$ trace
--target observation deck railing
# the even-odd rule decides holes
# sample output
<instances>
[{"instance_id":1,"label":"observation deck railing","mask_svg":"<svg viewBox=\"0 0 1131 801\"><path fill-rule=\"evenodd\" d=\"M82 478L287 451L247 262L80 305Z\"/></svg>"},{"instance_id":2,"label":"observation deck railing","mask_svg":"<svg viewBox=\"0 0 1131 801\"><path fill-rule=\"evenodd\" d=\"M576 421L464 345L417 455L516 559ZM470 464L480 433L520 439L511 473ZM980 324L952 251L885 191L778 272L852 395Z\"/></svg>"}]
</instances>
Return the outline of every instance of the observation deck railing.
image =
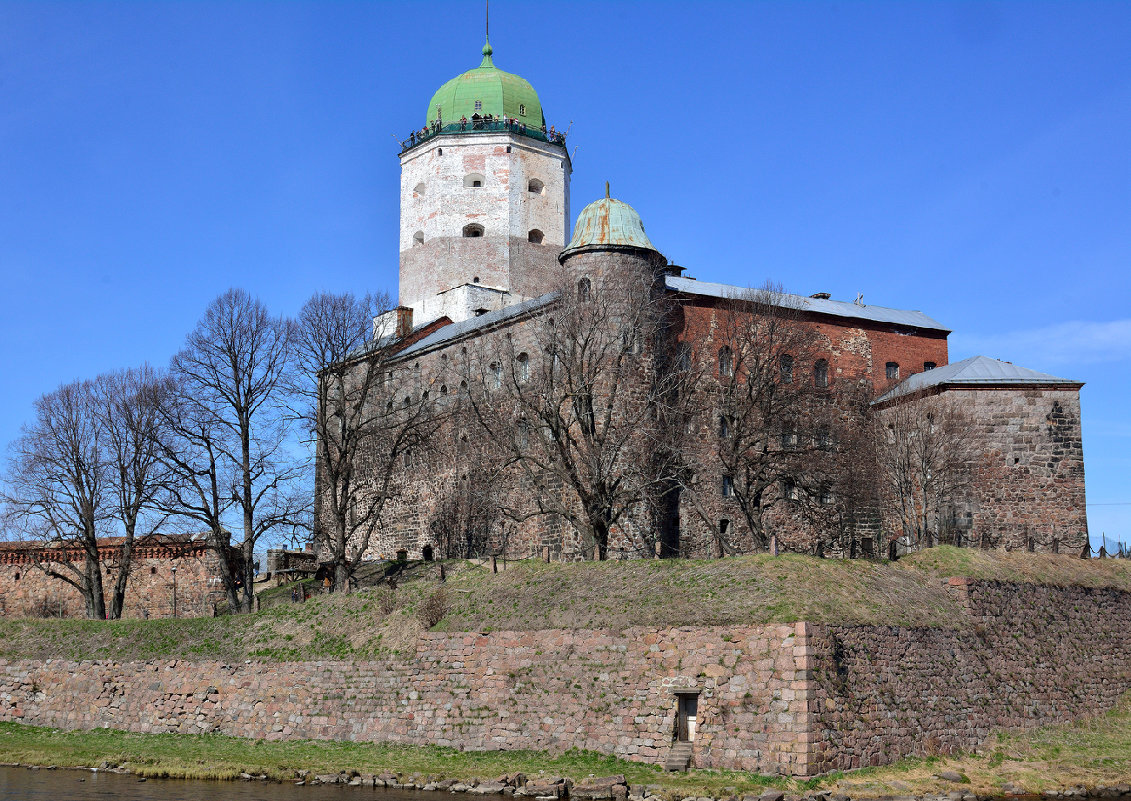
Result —
<instances>
[{"instance_id":1,"label":"observation deck railing","mask_svg":"<svg viewBox=\"0 0 1131 801\"><path fill-rule=\"evenodd\" d=\"M411 149L440 135L457 134L470 134L488 132L510 132L540 141L565 147L566 134L552 129L546 130L542 126L532 127L521 121L512 119L482 118L478 120L459 121L452 123L443 123L435 122L425 128L411 132L408 139L401 141L402 153Z\"/></svg>"}]
</instances>

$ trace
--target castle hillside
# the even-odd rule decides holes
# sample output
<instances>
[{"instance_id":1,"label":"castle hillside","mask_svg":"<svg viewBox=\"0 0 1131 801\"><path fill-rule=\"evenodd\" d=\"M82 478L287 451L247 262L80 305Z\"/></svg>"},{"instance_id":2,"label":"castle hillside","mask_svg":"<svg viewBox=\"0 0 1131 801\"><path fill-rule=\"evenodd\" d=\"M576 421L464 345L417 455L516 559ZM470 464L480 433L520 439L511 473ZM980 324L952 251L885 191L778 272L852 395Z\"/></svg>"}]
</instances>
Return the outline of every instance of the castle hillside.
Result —
<instances>
[{"instance_id":1,"label":"castle hillside","mask_svg":"<svg viewBox=\"0 0 1131 801\"><path fill-rule=\"evenodd\" d=\"M981 356L949 364L946 327L925 313L833 299L823 292L806 297L697 280L666 260L633 207L608 195L584 207L569 236L571 163L563 135L547 125L539 97L529 82L496 68L489 43L479 66L443 84L427 105L426 124L402 144L399 305L375 321L373 344L355 360L355 371L380 371L387 427L414 425L415 436L373 446L357 463L356 479L381 497L377 503L339 491L319 475L320 524L314 539L325 552L336 525L325 513L331 497L348 496L352 520L379 506L381 518L366 525L336 524L353 555L498 555L560 559L654 556L715 556L772 549L845 556L896 555L938 541L976 547L1079 553L1087 547L1079 383ZM426 438L417 423L425 416L432 422Z\"/></svg>"}]
</instances>

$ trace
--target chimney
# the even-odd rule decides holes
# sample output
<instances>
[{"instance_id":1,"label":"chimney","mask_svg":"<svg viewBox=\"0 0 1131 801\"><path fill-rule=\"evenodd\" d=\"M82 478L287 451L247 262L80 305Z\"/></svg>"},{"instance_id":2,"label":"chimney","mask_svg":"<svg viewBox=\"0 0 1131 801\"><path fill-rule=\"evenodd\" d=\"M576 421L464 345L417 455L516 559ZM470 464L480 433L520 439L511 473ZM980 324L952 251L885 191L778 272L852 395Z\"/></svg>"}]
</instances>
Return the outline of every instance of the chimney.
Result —
<instances>
[{"instance_id":1,"label":"chimney","mask_svg":"<svg viewBox=\"0 0 1131 801\"><path fill-rule=\"evenodd\" d=\"M412 330L413 311L411 307L398 306L396 309L396 326L394 334L397 339L402 339L408 335Z\"/></svg>"}]
</instances>

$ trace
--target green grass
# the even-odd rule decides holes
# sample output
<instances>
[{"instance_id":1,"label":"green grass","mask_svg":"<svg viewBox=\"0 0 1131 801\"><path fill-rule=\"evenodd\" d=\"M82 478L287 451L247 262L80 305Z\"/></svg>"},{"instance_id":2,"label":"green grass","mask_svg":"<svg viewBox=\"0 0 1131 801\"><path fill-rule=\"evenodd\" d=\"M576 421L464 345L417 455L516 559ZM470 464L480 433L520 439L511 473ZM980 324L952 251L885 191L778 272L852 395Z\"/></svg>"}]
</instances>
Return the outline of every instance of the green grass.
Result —
<instances>
[{"instance_id":1,"label":"green grass","mask_svg":"<svg viewBox=\"0 0 1131 801\"><path fill-rule=\"evenodd\" d=\"M113 730L67 731L0 722L0 752L7 760L36 765L93 766L106 762L148 777L231 779L244 772L287 781L303 770L319 773L357 772L378 774L386 771L428 779L490 779L511 772L558 774L579 780L591 775L624 774L632 787L652 786L670 799L698 796L722 797L762 792L768 785L795 792L825 789L859 798L944 793L955 788L934 775L947 768L967 775L971 782L962 789L981 794L1000 794L1003 783L1012 782L1034 793L1081 784L1093 787L1131 783L1131 699L1126 699L1118 708L1101 717L1026 732L994 735L977 754L906 759L892 765L824 776L804 781L736 771L693 770L685 774L667 774L655 765L630 762L591 752L573 750L558 754L530 751L463 752L450 748L302 740L268 742L215 735L137 734Z\"/></svg>"},{"instance_id":2,"label":"green grass","mask_svg":"<svg viewBox=\"0 0 1131 801\"><path fill-rule=\"evenodd\" d=\"M498 575L469 562L447 562L448 582L439 584L436 564L414 564L400 577L395 593L386 587L366 587L351 596L316 596L305 604L290 604L290 585L263 593L263 611L254 615L172 620L0 620L0 657L129 660L164 658L229 661L247 659L278 661L325 659L370 659L412 652L422 627L417 614L420 604L443 587L448 607L435 631L481 631L696 626L813 622L952 627L968 623L940 578L954 574L1000 580L1115 587L1131 591L1131 562L1123 560L1080 560L1065 556L1006 553L939 547L893 563L760 555L714 560L680 560L547 564L537 561L510 562Z\"/></svg>"}]
</instances>

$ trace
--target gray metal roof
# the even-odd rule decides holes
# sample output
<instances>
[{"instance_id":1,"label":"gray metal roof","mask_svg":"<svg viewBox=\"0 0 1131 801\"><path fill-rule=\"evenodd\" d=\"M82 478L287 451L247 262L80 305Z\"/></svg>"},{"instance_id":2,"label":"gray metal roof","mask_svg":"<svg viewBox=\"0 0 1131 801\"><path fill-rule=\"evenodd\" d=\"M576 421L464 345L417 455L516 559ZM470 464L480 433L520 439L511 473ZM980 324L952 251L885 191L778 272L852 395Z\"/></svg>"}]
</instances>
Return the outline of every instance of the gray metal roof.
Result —
<instances>
[{"instance_id":1,"label":"gray metal roof","mask_svg":"<svg viewBox=\"0 0 1131 801\"><path fill-rule=\"evenodd\" d=\"M871 305L860 305L850 302L811 298L788 294L783 296L791 304L804 311L846 318L866 320L949 333L950 330L934 319L917 310L903 310ZM741 299L752 291L742 287L702 281L669 275L666 280L667 286L671 290L690 294L730 299Z\"/></svg>"},{"instance_id":2,"label":"gray metal roof","mask_svg":"<svg viewBox=\"0 0 1131 801\"><path fill-rule=\"evenodd\" d=\"M527 313L548 305L558 298L558 292L552 292L544 295L496 310L456 323L445 326L395 354L393 358L398 359L419 353L476 331Z\"/></svg>"},{"instance_id":3,"label":"gray metal roof","mask_svg":"<svg viewBox=\"0 0 1131 801\"><path fill-rule=\"evenodd\" d=\"M1059 384L1079 386L1082 382L1061 378L984 356L974 356L967 359L913 375L876 400L875 404L934 386L944 385L1002 385Z\"/></svg>"}]
</instances>

